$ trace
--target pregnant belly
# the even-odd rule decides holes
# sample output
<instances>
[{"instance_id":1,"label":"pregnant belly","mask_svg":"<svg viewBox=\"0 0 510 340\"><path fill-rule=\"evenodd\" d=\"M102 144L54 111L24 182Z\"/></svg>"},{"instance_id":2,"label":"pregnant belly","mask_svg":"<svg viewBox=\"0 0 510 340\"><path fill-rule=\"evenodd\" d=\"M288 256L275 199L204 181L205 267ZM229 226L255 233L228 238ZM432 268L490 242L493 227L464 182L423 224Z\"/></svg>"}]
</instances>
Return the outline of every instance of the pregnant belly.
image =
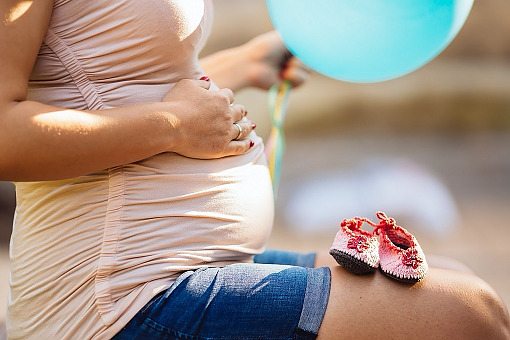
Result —
<instances>
[{"instance_id":1,"label":"pregnant belly","mask_svg":"<svg viewBox=\"0 0 510 340\"><path fill-rule=\"evenodd\" d=\"M164 153L134 164L124 166L114 177L113 181L122 191L116 206L113 199L110 203L109 211L119 210L119 214L112 213L118 220L118 256L129 258L133 256L182 265L196 265L200 262L209 262L222 261L229 257L234 258L248 258L253 254L262 250L272 227L273 219L273 200L270 179L262 150L262 141L256 135L257 144L245 155L214 160L199 160L187 158L173 153ZM116 188L112 188L113 198Z\"/></svg>"}]
</instances>

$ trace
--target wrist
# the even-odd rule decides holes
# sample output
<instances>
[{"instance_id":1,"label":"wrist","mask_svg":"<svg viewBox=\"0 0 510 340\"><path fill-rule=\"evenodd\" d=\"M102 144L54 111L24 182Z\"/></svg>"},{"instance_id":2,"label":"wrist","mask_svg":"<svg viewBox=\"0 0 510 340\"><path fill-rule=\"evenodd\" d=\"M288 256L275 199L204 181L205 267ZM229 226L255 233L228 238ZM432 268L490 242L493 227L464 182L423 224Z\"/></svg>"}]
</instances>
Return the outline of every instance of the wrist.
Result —
<instances>
[{"instance_id":1,"label":"wrist","mask_svg":"<svg viewBox=\"0 0 510 340\"><path fill-rule=\"evenodd\" d=\"M244 45L243 45L215 53L200 60L200 66L205 72L215 83L218 87L231 89L235 92L240 89L247 87L252 86L252 80L249 59L249 52Z\"/></svg>"},{"instance_id":2,"label":"wrist","mask_svg":"<svg viewBox=\"0 0 510 340\"><path fill-rule=\"evenodd\" d=\"M174 115L175 109L173 109L174 103L168 102L156 102L148 104L149 108L146 113L145 119L148 124L148 130L151 137L148 138L158 152L158 153L172 151L177 144L179 128L178 130L179 119Z\"/></svg>"}]
</instances>

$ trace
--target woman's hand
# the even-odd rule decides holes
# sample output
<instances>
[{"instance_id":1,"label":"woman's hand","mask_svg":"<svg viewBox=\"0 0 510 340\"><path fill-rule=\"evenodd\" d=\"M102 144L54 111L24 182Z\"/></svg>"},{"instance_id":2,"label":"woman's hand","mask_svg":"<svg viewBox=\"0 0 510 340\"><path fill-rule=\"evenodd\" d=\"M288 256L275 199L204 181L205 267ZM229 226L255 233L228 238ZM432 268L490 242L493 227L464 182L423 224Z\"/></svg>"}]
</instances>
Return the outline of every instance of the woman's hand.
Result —
<instances>
[{"instance_id":1,"label":"woman's hand","mask_svg":"<svg viewBox=\"0 0 510 340\"><path fill-rule=\"evenodd\" d=\"M235 91L244 87L257 87L263 89L268 89L273 85L282 80L289 80L294 87L301 85L308 77L311 70L289 52L284 45L279 35L275 30L261 35L238 47L222 51L201 59L201 66L206 72L215 82L218 86L231 88Z\"/></svg>"},{"instance_id":2,"label":"woman's hand","mask_svg":"<svg viewBox=\"0 0 510 340\"><path fill-rule=\"evenodd\" d=\"M276 83L282 80L289 80L294 88L300 85L309 77L310 69L306 66L289 52L283 43L279 35L275 30L261 35L253 39L241 47L245 55L246 53L247 65L249 72L250 85L264 89L268 89Z\"/></svg>"},{"instance_id":3,"label":"woman's hand","mask_svg":"<svg viewBox=\"0 0 510 340\"><path fill-rule=\"evenodd\" d=\"M169 150L192 158L216 158L244 153L254 144L246 137L253 129L248 119L242 119L246 112L242 105L229 105L233 100L232 91L225 89L216 91L208 90L209 82L196 80L181 80L164 98L165 102L141 104L102 110L89 111L65 109L25 100L15 101L7 97L8 91L0 92L0 180L19 181L31 181L63 179L88 174L122 164L134 162ZM6 69L16 67L16 63L0 64L0 75ZM20 88L27 81L18 80ZM242 133L238 136L239 130L235 122L241 127Z\"/></svg>"},{"instance_id":4,"label":"woman's hand","mask_svg":"<svg viewBox=\"0 0 510 340\"><path fill-rule=\"evenodd\" d=\"M253 146L253 141L246 138L256 125L245 118L247 112L243 105L233 104L234 98L233 92L229 89L209 90L210 82L203 80L180 80L165 96L162 100L170 105L172 115L169 120L173 127L173 132L169 135L171 139L168 151L175 152L187 157L205 159L217 158L244 153Z\"/></svg>"}]
</instances>

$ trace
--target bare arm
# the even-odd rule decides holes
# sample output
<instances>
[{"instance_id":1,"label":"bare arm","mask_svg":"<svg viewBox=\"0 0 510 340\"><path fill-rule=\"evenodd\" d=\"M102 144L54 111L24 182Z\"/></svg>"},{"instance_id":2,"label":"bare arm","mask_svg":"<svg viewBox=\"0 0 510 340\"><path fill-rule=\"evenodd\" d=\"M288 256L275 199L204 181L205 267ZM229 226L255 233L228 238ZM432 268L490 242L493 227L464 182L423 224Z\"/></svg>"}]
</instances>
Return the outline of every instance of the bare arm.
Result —
<instances>
[{"instance_id":1,"label":"bare arm","mask_svg":"<svg viewBox=\"0 0 510 340\"><path fill-rule=\"evenodd\" d=\"M304 82L308 76L309 70L305 65L296 58L291 55L284 45L280 37L276 31L272 31L261 35L240 46L215 53L200 60L201 68L221 87L228 87L235 91L247 87L257 87L263 89L268 89L274 84L283 79L290 81L294 87L298 86Z\"/></svg>"},{"instance_id":2,"label":"bare arm","mask_svg":"<svg viewBox=\"0 0 510 340\"><path fill-rule=\"evenodd\" d=\"M7 19L0 24L0 46L7 46L0 55L0 180L23 181L61 179L89 173L117 165L136 161L166 151L172 151L194 158L214 158L243 153L250 147L250 140L232 141L238 134L238 129L232 124L244 116L245 109L240 105L229 106L234 97L230 90L209 91L209 82L196 80L181 81L166 95L163 102L97 111L85 111L64 109L26 100L27 82L50 18L53 0L40 0L31 2L27 9L26 2L15 0L1 0L0 5L0 17Z\"/></svg>"}]
</instances>

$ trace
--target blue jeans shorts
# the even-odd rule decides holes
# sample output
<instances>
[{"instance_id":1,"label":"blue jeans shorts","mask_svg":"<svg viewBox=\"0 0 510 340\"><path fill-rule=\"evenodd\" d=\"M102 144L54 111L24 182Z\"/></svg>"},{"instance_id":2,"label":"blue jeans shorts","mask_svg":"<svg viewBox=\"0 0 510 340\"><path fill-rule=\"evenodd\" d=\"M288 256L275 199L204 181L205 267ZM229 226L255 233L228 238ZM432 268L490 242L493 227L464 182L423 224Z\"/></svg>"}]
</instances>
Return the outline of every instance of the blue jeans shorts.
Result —
<instances>
[{"instance_id":1,"label":"blue jeans shorts","mask_svg":"<svg viewBox=\"0 0 510 340\"><path fill-rule=\"evenodd\" d=\"M126 339L176 339L199 340L234 339L238 340L271 339L315 339L324 315L329 295L331 275L328 267L313 268L316 254L301 254L282 251L269 250L262 254L255 256L254 263L242 263L229 265L221 268L204 268L183 273L171 287L154 297L113 339L119 340Z\"/></svg>"}]
</instances>

